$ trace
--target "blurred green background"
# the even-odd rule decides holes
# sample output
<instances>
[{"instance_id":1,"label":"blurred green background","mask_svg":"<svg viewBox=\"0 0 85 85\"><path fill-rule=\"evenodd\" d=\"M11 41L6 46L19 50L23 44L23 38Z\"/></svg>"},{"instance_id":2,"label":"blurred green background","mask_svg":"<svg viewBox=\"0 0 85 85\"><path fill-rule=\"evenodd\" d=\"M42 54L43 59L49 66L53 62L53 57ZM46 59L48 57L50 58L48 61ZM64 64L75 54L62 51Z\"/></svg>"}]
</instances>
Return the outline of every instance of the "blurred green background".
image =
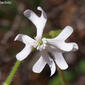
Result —
<instances>
[{"instance_id":1,"label":"blurred green background","mask_svg":"<svg viewBox=\"0 0 85 85\"><path fill-rule=\"evenodd\" d=\"M65 78L67 82L67 85L85 85L85 0L0 0L1 2L8 1L12 3L8 4L7 3L1 4L0 2L0 85L1 85L8 75L11 70L12 66L15 64L16 60L16 57L15 59L16 54L24 48L24 44L23 43L16 41L15 43L14 40L15 36L20 33L26 34L34 38L36 34L36 30L34 25L23 15L24 10L29 9L33 10L38 15L40 15L40 13L37 9L37 6L41 6L43 8L47 15L48 19L44 32L44 36L48 37L52 34L53 36L51 37L55 37L65 26L69 25L73 27L74 28L74 32L69 38L67 41L68 42L74 42L78 43L79 47L79 50L76 52L68 53L64 54L64 56L66 60L69 65L69 67L68 69L64 71L65 75ZM48 66L46 66L44 70L40 74L36 74L32 72L32 67L33 65L36 61L37 60L37 56L39 56L37 51L33 51L28 58L21 63L21 65L16 73L16 74L11 85L62 85L61 82L57 69L56 72L51 78L50 75L50 70ZM56 31L57 30L59 31Z\"/></svg>"}]
</instances>

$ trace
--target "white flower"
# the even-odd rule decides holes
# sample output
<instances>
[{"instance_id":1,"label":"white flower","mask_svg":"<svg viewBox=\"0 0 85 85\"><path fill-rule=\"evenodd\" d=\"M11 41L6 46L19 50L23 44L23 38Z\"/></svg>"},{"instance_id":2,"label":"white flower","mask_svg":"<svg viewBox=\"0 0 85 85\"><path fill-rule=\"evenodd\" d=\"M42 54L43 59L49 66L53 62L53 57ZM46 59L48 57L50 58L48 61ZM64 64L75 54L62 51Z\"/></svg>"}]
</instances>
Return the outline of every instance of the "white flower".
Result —
<instances>
[{"instance_id":1,"label":"white flower","mask_svg":"<svg viewBox=\"0 0 85 85\"><path fill-rule=\"evenodd\" d=\"M25 59L32 51L32 48L37 48L35 49L40 50L41 55L39 59L34 65L32 70L37 73L40 73L42 71L46 64L48 64L51 70L51 76L55 73L56 69L56 64L60 69L64 70L68 68L68 65L65 60L63 56L64 51L65 52L68 52L78 50L78 45L75 43L74 42L70 43L66 43L65 40L71 35L73 31L72 27L68 26L66 26L62 32L56 37L52 39L42 38L43 31L47 20L47 17L45 13L41 7L37 7L39 8L37 9L41 11L41 16L39 17L31 10L29 10L29 9L24 12L24 14L35 26L37 30L37 34L35 38L36 39L33 39L30 37L26 35L20 34L17 35L15 39L16 40L18 40L24 43L25 44L25 48L20 52L16 55L17 60L21 61ZM52 56L49 55L50 52Z\"/></svg>"}]
</instances>

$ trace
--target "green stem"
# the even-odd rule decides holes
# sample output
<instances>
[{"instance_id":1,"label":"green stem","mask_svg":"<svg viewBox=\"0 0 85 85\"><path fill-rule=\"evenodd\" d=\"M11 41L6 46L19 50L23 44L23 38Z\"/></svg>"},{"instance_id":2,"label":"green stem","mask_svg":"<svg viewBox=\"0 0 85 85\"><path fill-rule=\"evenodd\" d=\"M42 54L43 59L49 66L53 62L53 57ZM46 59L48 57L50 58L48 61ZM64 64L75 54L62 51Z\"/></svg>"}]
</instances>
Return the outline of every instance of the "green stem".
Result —
<instances>
[{"instance_id":1,"label":"green stem","mask_svg":"<svg viewBox=\"0 0 85 85\"><path fill-rule=\"evenodd\" d=\"M64 74L62 70L58 68L58 72L59 72L62 83L62 85L66 85L66 81L64 77Z\"/></svg>"},{"instance_id":2,"label":"green stem","mask_svg":"<svg viewBox=\"0 0 85 85\"><path fill-rule=\"evenodd\" d=\"M17 60L13 68L12 69L12 70L9 75L7 79L3 84L4 85L10 85L12 81L15 74L15 73L20 65L21 61L19 61Z\"/></svg>"}]
</instances>

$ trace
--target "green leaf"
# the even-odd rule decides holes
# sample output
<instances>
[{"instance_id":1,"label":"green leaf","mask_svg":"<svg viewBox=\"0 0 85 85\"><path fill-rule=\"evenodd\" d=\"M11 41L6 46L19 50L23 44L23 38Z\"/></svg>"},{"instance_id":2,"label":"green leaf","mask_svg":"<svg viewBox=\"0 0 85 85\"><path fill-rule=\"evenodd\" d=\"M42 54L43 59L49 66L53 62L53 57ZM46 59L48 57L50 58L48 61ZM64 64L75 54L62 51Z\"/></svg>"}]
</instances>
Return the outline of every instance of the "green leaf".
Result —
<instances>
[{"instance_id":1,"label":"green leaf","mask_svg":"<svg viewBox=\"0 0 85 85\"><path fill-rule=\"evenodd\" d=\"M49 35L43 35L43 37L47 38L51 38L51 36Z\"/></svg>"},{"instance_id":2,"label":"green leaf","mask_svg":"<svg viewBox=\"0 0 85 85\"><path fill-rule=\"evenodd\" d=\"M62 30L52 30L54 31L50 31L49 34L52 38L58 36Z\"/></svg>"}]
</instances>

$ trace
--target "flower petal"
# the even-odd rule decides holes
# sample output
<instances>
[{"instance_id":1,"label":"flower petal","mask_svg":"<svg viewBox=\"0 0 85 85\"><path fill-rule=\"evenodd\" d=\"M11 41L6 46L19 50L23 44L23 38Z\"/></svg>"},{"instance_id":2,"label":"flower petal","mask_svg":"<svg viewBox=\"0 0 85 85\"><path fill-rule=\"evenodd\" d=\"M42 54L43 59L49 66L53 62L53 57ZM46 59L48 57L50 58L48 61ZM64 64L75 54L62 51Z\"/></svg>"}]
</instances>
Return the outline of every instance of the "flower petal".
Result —
<instances>
[{"instance_id":1,"label":"flower petal","mask_svg":"<svg viewBox=\"0 0 85 85\"><path fill-rule=\"evenodd\" d=\"M18 34L15 39L15 41L18 40L24 43L25 44L25 48L20 52L16 55L17 60L21 61L25 59L31 52L33 47L35 44L35 40L34 40L28 36L27 35L19 34Z\"/></svg>"},{"instance_id":2,"label":"flower petal","mask_svg":"<svg viewBox=\"0 0 85 85\"><path fill-rule=\"evenodd\" d=\"M27 56L31 53L32 49L32 46L28 45L26 45L24 49L16 55L17 60L21 61L25 59L26 57L27 59Z\"/></svg>"},{"instance_id":3,"label":"flower petal","mask_svg":"<svg viewBox=\"0 0 85 85\"><path fill-rule=\"evenodd\" d=\"M56 52L52 52L52 53L54 57L54 59L57 65L60 69L64 70L68 68L68 65L65 60L63 56L62 57L62 53L59 53L55 51Z\"/></svg>"},{"instance_id":4,"label":"flower petal","mask_svg":"<svg viewBox=\"0 0 85 85\"><path fill-rule=\"evenodd\" d=\"M46 23L47 21L47 17L45 13L41 7L36 8L42 12L40 17L36 15L33 11L28 9L29 10L24 11L24 15L36 26L37 30L37 34L36 38L41 38L42 36L43 31Z\"/></svg>"},{"instance_id":5,"label":"flower petal","mask_svg":"<svg viewBox=\"0 0 85 85\"><path fill-rule=\"evenodd\" d=\"M68 43L62 42L58 42L54 44L56 45L55 46L62 51L67 52L74 51L78 50L78 45L75 43Z\"/></svg>"},{"instance_id":6,"label":"flower petal","mask_svg":"<svg viewBox=\"0 0 85 85\"><path fill-rule=\"evenodd\" d=\"M63 51L69 52L70 51L74 51L78 50L78 45L75 43L67 43L63 42L59 44L58 43L58 48Z\"/></svg>"},{"instance_id":7,"label":"flower petal","mask_svg":"<svg viewBox=\"0 0 85 85\"><path fill-rule=\"evenodd\" d=\"M75 43L74 42L70 43L65 43L64 41L60 40L54 40L56 39L52 40L54 39L50 40L52 39L47 39L47 42L49 46L51 45L57 48L55 49L63 52L75 51L78 50L78 45Z\"/></svg>"},{"instance_id":8,"label":"flower petal","mask_svg":"<svg viewBox=\"0 0 85 85\"><path fill-rule=\"evenodd\" d=\"M44 68L46 64L48 64L51 70L51 75L49 76L51 76L55 73L56 69L55 63L54 63L53 59L51 59L49 55L44 51L42 51L41 54L41 56L38 61L37 61L33 67L33 72L40 73Z\"/></svg>"},{"instance_id":9,"label":"flower petal","mask_svg":"<svg viewBox=\"0 0 85 85\"><path fill-rule=\"evenodd\" d=\"M34 65L32 70L34 71L32 72L39 73L44 69L44 68L47 62L45 60L43 56L42 55L39 59Z\"/></svg>"},{"instance_id":10,"label":"flower petal","mask_svg":"<svg viewBox=\"0 0 85 85\"><path fill-rule=\"evenodd\" d=\"M70 26L66 26L64 29L55 39L63 40L64 41L72 34L73 30L74 29Z\"/></svg>"},{"instance_id":11,"label":"flower petal","mask_svg":"<svg viewBox=\"0 0 85 85\"><path fill-rule=\"evenodd\" d=\"M49 76L51 76L55 73L56 69L55 63L54 62L52 58L48 57L49 58L47 62L49 66L51 71L51 75Z\"/></svg>"},{"instance_id":12,"label":"flower petal","mask_svg":"<svg viewBox=\"0 0 85 85\"><path fill-rule=\"evenodd\" d=\"M54 62L52 58L48 55L46 50L45 49L42 53L44 54L42 54L45 60L49 66L51 71L50 77L51 76L55 73L56 69L55 63Z\"/></svg>"},{"instance_id":13,"label":"flower petal","mask_svg":"<svg viewBox=\"0 0 85 85\"><path fill-rule=\"evenodd\" d=\"M15 37L15 41L18 40L24 43L25 44L29 44L33 46L35 46L33 45L37 42L35 40L30 37L26 35L20 34L19 34Z\"/></svg>"}]
</instances>

